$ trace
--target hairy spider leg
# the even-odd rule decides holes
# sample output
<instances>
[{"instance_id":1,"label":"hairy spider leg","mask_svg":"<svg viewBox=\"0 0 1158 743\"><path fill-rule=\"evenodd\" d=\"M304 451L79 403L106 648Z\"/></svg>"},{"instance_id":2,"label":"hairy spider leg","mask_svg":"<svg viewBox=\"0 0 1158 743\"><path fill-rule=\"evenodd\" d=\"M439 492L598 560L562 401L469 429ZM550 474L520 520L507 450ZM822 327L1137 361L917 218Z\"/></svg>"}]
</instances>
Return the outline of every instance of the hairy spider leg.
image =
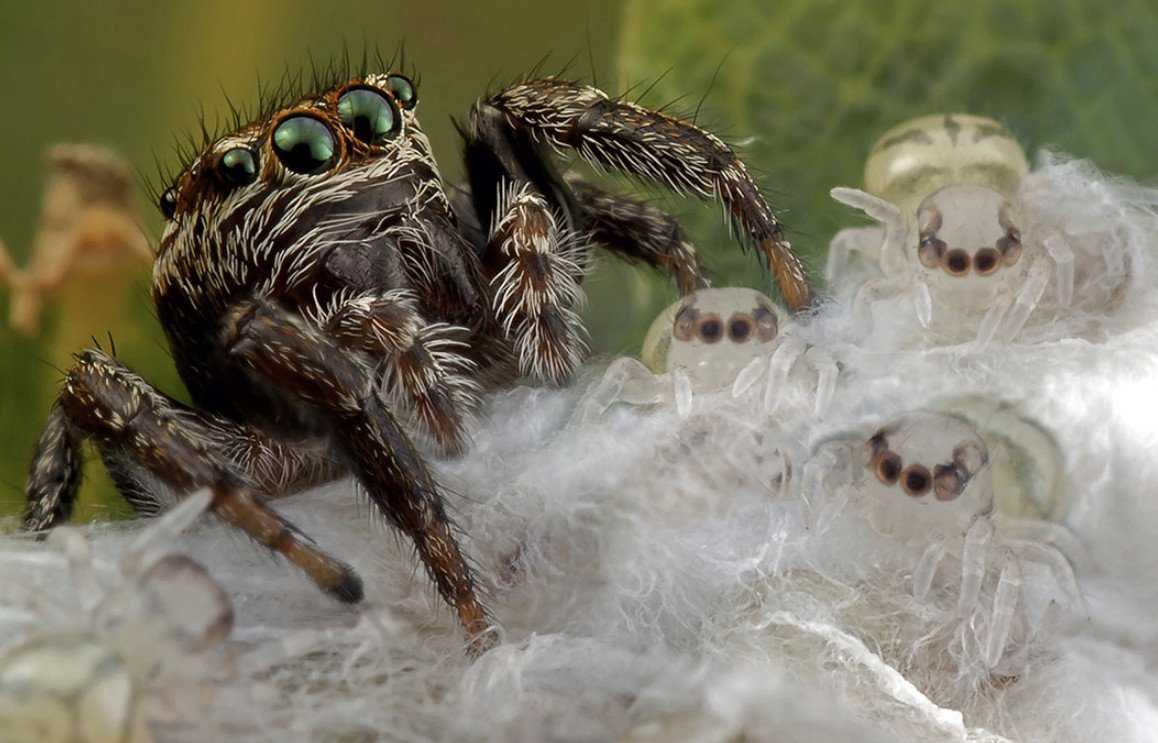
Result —
<instances>
[{"instance_id":1,"label":"hairy spider leg","mask_svg":"<svg viewBox=\"0 0 1158 743\"><path fill-rule=\"evenodd\" d=\"M240 529L305 572L321 588L342 601L355 602L362 598L362 582L350 566L324 553L287 521L264 505L236 473L232 462L214 460L203 429L161 394L119 362L97 349L81 352L66 378L34 457L27 488L28 504L24 527L39 530L54 525L68 515L75 501L82 465L79 446L83 438L91 438L102 451L115 451L118 459L128 459L182 497L203 486L211 491L210 510L220 519Z\"/></svg>"},{"instance_id":2,"label":"hairy spider leg","mask_svg":"<svg viewBox=\"0 0 1158 743\"><path fill-rule=\"evenodd\" d=\"M688 122L639 105L611 97L596 88L556 78L519 82L479 103L472 109L466 161L485 163L487 158L478 156L478 144L488 146L509 175L518 169L569 213L579 213L575 197L541 159L537 143L546 142L557 152L573 151L597 169L612 169L653 181L680 193L722 201L735 225L749 237L768 260L786 304L795 311L804 309L810 304L810 292L802 264L783 235L783 229L741 160L722 140ZM477 175L470 173L477 207L487 205L479 200Z\"/></svg>"},{"instance_id":3,"label":"hairy spider leg","mask_svg":"<svg viewBox=\"0 0 1158 743\"><path fill-rule=\"evenodd\" d=\"M306 320L264 299L238 305L229 315L224 338L231 354L283 395L318 408L329 421L334 442L369 497L385 518L412 540L418 554L443 599L455 609L476 653L486 649L496 639L488 631L493 623L477 595L474 575L458 544L440 490L422 458L375 388L374 377L323 331L309 324Z\"/></svg>"}]
</instances>

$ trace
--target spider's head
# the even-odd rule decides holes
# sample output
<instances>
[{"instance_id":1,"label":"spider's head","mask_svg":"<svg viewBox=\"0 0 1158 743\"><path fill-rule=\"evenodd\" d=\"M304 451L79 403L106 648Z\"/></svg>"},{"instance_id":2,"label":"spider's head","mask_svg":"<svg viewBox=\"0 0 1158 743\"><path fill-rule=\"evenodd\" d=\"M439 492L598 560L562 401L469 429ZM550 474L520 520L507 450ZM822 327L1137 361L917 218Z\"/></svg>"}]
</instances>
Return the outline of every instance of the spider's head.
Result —
<instances>
[{"instance_id":1,"label":"spider's head","mask_svg":"<svg viewBox=\"0 0 1158 743\"><path fill-rule=\"evenodd\" d=\"M993 509L993 489L989 466L990 457L987 445L975 428L963 418L947 414L919 412L904 416L874 432L862 445L864 475L859 478L868 500L874 526L883 533L917 535L934 531L947 535L964 533L975 518L988 516Z\"/></svg>"},{"instance_id":2,"label":"spider's head","mask_svg":"<svg viewBox=\"0 0 1158 743\"><path fill-rule=\"evenodd\" d=\"M274 256L297 247L308 233L315 243L328 237L373 240L371 233L412 202L424 181L438 180L437 169L414 114L418 89L408 78L397 74L371 74L342 81L318 92L290 94L290 100L265 107L269 110L224 136L211 139L161 195L158 203L167 221L154 274L155 288L160 292L191 274L212 279L232 261L260 268L262 255Z\"/></svg>"},{"instance_id":3,"label":"spider's head","mask_svg":"<svg viewBox=\"0 0 1158 743\"><path fill-rule=\"evenodd\" d=\"M668 371L676 367L682 367L693 380L705 388L717 387L731 383L742 368L758 356L770 354L774 350L788 319L769 298L755 290L738 287L699 290L674 304L657 318L644 343L643 360L656 372Z\"/></svg>"},{"instance_id":4,"label":"spider's head","mask_svg":"<svg viewBox=\"0 0 1158 743\"><path fill-rule=\"evenodd\" d=\"M917 231L916 260L925 279L940 301L952 301L958 295L968 295L968 299L990 300L994 294L1022 272L1027 262L1022 257L1021 218L1014 204L999 192L983 186L954 185L942 188L923 200L917 210Z\"/></svg>"}]
</instances>

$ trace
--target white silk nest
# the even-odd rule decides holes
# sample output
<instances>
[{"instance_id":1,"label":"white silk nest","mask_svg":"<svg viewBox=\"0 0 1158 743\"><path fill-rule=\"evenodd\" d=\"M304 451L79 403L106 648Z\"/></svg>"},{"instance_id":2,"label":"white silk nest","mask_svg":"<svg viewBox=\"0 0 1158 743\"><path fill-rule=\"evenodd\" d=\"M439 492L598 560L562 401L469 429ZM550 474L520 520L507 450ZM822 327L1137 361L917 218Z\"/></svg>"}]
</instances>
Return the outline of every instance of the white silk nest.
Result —
<instances>
[{"instance_id":1,"label":"white silk nest","mask_svg":"<svg viewBox=\"0 0 1158 743\"><path fill-rule=\"evenodd\" d=\"M579 417L584 392L600 378L595 364L568 390L519 389L493 396L467 456L436 465L503 636L499 646L470 662L452 614L438 599L406 543L380 523L349 482L286 499L276 507L328 551L354 564L365 580L367 601L357 609L337 604L239 534L206 518L169 547L200 562L233 599L235 622L230 640L181 673L153 673L143 700L157 740L444 740L1071 741L1149 741L1158 738L1158 488L1158 302L1153 259L1158 248L1158 191L1109 180L1085 164L1048 159L1032 177L1041 215L1131 257L1130 295L1107 316L1075 318L1076 338L1060 318L1030 342L902 351L848 342L843 303L828 304L800 334L833 354L842 370L826 415L814 416L808 382L784 390L775 414L725 391L695 395L690 416L670 406L614 406L600 416ZM849 430L870 430L904 413L968 396L999 400L1052 435L1060 455L1059 499L1048 516L1069 531L1082 556L1071 558L1084 601L1035 618L1031 631L1010 634L1015 650L998 672L979 660L977 614L959 615L960 569L940 569L927 599L914 599L911 570L928 545L892 540L868 527L856 499L827 513L823 529L801 500L799 476L815 443ZM67 604L72 585L52 546L9 535L0 544L0 627L5 647L73 622L29 604L27 588ZM88 528L98 564L106 571L148 522ZM1043 571L1024 571L1021 595L1055 596L1054 580ZM978 604L994 603L997 563L982 580Z\"/></svg>"}]
</instances>

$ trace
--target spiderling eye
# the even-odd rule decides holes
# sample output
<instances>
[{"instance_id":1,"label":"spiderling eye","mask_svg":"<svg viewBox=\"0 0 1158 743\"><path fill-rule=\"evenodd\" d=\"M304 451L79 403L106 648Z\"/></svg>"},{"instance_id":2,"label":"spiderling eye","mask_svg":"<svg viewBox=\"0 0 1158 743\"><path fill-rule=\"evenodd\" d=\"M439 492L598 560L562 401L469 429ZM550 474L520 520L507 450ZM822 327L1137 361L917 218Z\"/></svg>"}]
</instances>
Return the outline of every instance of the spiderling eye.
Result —
<instances>
[{"instance_id":1,"label":"spiderling eye","mask_svg":"<svg viewBox=\"0 0 1158 743\"><path fill-rule=\"evenodd\" d=\"M356 138L368 144L379 144L397 133L401 127L401 117L397 115L393 104L384 96L376 91L364 88L356 88L344 93L338 101L338 113L343 124L352 130Z\"/></svg>"},{"instance_id":2,"label":"spiderling eye","mask_svg":"<svg viewBox=\"0 0 1158 743\"><path fill-rule=\"evenodd\" d=\"M315 174L328 168L334 160L337 148L333 134L325 124L312 116L298 115L284 119L274 130L272 140L273 148L279 159L290 171L303 174Z\"/></svg>"},{"instance_id":3,"label":"spiderling eye","mask_svg":"<svg viewBox=\"0 0 1158 743\"><path fill-rule=\"evenodd\" d=\"M387 79L386 83L390 90L401 107L406 110L412 110L417 104L418 100L416 87L409 79L401 75L390 75Z\"/></svg>"},{"instance_id":4,"label":"spiderling eye","mask_svg":"<svg viewBox=\"0 0 1158 743\"><path fill-rule=\"evenodd\" d=\"M722 338L724 330L723 324L720 318L716 315L712 314L705 317L697 324L697 332L700 338L705 342L710 344L718 342Z\"/></svg>"},{"instance_id":5,"label":"spiderling eye","mask_svg":"<svg viewBox=\"0 0 1158 743\"><path fill-rule=\"evenodd\" d=\"M760 341L766 343L774 340L778 332L778 319L774 312L769 308L762 306L758 306L753 312L752 316L755 323L758 337Z\"/></svg>"},{"instance_id":6,"label":"spiderling eye","mask_svg":"<svg viewBox=\"0 0 1158 743\"><path fill-rule=\"evenodd\" d=\"M165 219L172 219L175 213L177 205L177 192L174 187L170 187L160 195L158 205Z\"/></svg>"},{"instance_id":7,"label":"spiderling eye","mask_svg":"<svg viewBox=\"0 0 1158 743\"><path fill-rule=\"evenodd\" d=\"M246 147L235 147L225 152L218 163L217 171L221 178L227 183L234 186L243 186L253 182L257 176L257 158L254 152Z\"/></svg>"}]
</instances>

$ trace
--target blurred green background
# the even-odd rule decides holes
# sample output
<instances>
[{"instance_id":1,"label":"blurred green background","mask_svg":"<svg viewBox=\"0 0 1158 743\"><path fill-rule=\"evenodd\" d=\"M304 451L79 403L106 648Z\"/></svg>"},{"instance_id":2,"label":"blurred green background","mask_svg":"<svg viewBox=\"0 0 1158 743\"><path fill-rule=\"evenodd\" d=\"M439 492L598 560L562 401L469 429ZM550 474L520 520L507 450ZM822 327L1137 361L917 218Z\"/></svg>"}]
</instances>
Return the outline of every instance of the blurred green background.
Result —
<instances>
[{"instance_id":1,"label":"blurred green background","mask_svg":"<svg viewBox=\"0 0 1158 743\"><path fill-rule=\"evenodd\" d=\"M833 184L860 184L864 155L881 131L910 116L941 111L967 111L1001 118L1031 151L1046 146L1091 158L1107 169L1146 180L1158 172L1158 4L1152 0L974 0L968 3L931 0L648 0L577 3L447 0L421 2L265 0L157 3L144 1L0 3L0 81L7 93L0 122L0 236L21 260L31 245L40 200L43 149L56 142L96 142L114 147L149 174L155 157L172 164L172 137L193 128L202 106L211 122L225 110L223 90L236 100L253 99L257 77L268 80L364 44L390 55L402 40L422 79L421 115L447 178L459 177L458 142L450 121L489 88L520 75L549 53L548 72L572 61L571 73L615 93L631 89L650 105L670 104L738 143L789 227L794 244L818 267L827 239L855 218L830 203L826 193ZM0 328L0 514L19 511L26 463L67 354L91 335L114 333L122 358L166 391L181 393L148 304L146 277L138 273L115 328L102 312L50 312L40 337L27 339ZM666 280L605 260L589 281L587 318L599 353L633 352L653 315L675 296ZM656 194L657 203L683 215L720 283L743 283L771 291L755 260L732 247L716 210ZM95 465L82 517L122 512ZM141 196L143 227L155 237L160 219ZM0 317L7 317L7 296L0 287ZM108 288L91 286L94 298Z\"/></svg>"}]
</instances>

